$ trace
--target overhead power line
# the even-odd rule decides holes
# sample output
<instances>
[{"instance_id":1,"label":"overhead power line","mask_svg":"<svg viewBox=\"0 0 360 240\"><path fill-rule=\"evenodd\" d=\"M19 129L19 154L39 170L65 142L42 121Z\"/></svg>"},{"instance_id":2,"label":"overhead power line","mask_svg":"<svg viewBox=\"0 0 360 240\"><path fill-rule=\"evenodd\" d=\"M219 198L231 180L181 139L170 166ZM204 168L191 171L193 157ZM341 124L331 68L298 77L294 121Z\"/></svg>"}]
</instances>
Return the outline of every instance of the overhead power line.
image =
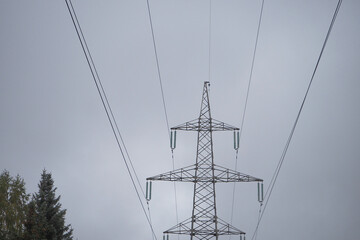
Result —
<instances>
[{"instance_id":1,"label":"overhead power line","mask_svg":"<svg viewBox=\"0 0 360 240\"><path fill-rule=\"evenodd\" d=\"M242 135L245 118L247 108L248 100L250 89L253 73L254 66L257 49L258 41L260 30L262 19L264 3L264 0L262 0L261 8L258 22L256 38L253 52L252 61L249 78L244 108L242 116L242 119L239 134L239 147L240 149L241 143L241 137ZM231 218L230 222L232 225L233 219L234 206L235 194L235 184L234 182L233 187L231 214ZM237 170L238 162L238 152L239 148L236 151L235 166L235 170Z\"/></svg>"},{"instance_id":2,"label":"overhead power line","mask_svg":"<svg viewBox=\"0 0 360 240\"><path fill-rule=\"evenodd\" d=\"M149 0L147 0L147 7L150 25L152 37L153 46L156 60L156 62L158 77L160 85L162 100L163 106L166 122L169 139L170 141L170 128L169 124L167 111L164 93L161 75L159 60L157 50L153 25L152 18L151 10ZM176 217L177 223L179 222L178 217L178 211L176 183L174 181L173 185L174 187L175 201L175 205ZM173 152L173 150L171 150L172 160L172 165L174 171L175 169L175 162Z\"/></svg>"},{"instance_id":3,"label":"overhead power line","mask_svg":"<svg viewBox=\"0 0 360 240\"><path fill-rule=\"evenodd\" d=\"M327 43L334 24L341 6L343 0L339 0L335 10L323 44L317 61L314 69L309 83L301 105L294 123L288 138L277 166L273 175L270 183L264 196L265 200L264 206L259 217L256 228L252 237L252 240L257 234L259 227L261 221L270 198L273 190L280 171L283 163L289 146L302 111L307 97L315 75L317 70L325 48Z\"/></svg>"},{"instance_id":4,"label":"overhead power line","mask_svg":"<svg viewBox=\"0 0 360 240\"><path fill-rule=\"evenodd\" d=\"M149 0L147 0L147 7L149 18L152 36L153 44L154 51L156 60L157 71L160 85L162 98L164 112L165 114L166 121L168 133L170 139L170 130L168 118L167 111L164 94L162 81L161 74L157 49L154 32L153 27L151 12Z\"/></svg>"},{"instance_id":5,"label":"overhead power line","mask_svg":"<svg viewBox=\"0 0 360 240\"><path fill-rule=\"evenodd\" d=\"M70 15L75 29L85 56L95 84L100 97L112 130L116 140L117 144L122 156L133 186L138 198L146 218L149 224L153 236L157 240L151 221L150 217L146 212L143 202L142 202L138 188L136 185L134 175L142 192L142 194L146 197L142 188L134 167L125 145L124 141L121 135L115 118L100 78L95 65L89 49L87 44L82 30L77 16L71 0L65 0ZM132 168L133 174L131 171Z\"/></svg>"},{"instance_id":6,"label":"overhead power line","mask_svg":"<svg viewBox=\"0 0 360 240\"><path fill-rule=\"evenodd\" d=\"M208 46L209 44L208 48L209 46L208 53L208 80L210 83L211 79L211 36L212 20L212 0L209 0L209 28L208 26L209 30L208 29L209 33L209 41Z\"/></svg>"}]
</instances>

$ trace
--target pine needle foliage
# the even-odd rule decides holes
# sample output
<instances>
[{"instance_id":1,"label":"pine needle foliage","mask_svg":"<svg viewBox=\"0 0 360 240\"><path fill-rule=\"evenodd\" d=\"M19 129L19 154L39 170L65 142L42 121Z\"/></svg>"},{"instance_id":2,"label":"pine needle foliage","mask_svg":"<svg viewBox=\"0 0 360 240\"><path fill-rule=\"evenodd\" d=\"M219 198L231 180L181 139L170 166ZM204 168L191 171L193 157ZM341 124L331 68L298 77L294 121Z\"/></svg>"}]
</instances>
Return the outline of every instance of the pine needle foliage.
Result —
<instances>
[{"instance_id":1,"label":"pine needle foliage","mask_svg":"<svg viewBox=\"0 0 360 240\"><path fill-rule=\"evenodd\" d=\"M65 226L65 221L66 209L61 209L60 196L56 196L57 187L54 187L54 181L51 174L43 170L40 182L38 185L39 189L37 193L34 194L32 199L28 206L28 208L25 226L26 227L25 240L37 240L41 239L52 240L72 240L73 238L72 234L73 230L70 224Z\"/></svg>"}]
</instances>

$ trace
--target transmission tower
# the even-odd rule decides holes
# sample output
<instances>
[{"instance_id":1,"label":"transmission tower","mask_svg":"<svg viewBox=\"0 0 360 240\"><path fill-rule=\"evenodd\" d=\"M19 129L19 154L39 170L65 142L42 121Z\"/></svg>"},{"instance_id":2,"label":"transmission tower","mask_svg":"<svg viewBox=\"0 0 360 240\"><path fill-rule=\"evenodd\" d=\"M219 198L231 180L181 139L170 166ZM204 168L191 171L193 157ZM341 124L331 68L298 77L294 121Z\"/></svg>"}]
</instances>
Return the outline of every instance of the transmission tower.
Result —
<instances>
[{"instance_id":1,"label":"transmission tower","mask_svg":"<svg viewBox=\"0 0 360 240\"><path fill-rule=\"evenodd\" d=\"M215 239L218 240L221 235L240 235L240 239L245 239L245 232L234 227L219 218L217 214L215 184L219 182L261 182L264 180L235 171L214 164L213 146L212 135L214 131L234 131L234 148L237 149L239 145L239 128L227 124L216 120L211 117L209 97L208 91L210 83L205 81L203 90L201 106L199 118L171 128L171 149L175 148L176 142L176 130L191 131L198 131L196 164L165 173L152 177L147 178L148 181L167 181L190 182L194 183L194 188L192 216L184 221L165 231L164 234L175 234L190 235L190 240L196 239L203 240Z\"/></svg>"}]
</instances>

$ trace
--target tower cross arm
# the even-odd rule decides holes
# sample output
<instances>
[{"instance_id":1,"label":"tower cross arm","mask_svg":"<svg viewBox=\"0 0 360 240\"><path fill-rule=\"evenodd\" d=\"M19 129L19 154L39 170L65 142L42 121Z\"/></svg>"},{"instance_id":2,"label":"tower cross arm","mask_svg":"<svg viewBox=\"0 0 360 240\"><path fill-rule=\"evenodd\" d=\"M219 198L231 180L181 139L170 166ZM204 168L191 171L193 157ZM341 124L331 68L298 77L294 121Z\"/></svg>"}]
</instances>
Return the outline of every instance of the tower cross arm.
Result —
<instances>
[{"instance_id":1,"label":"tower cross arm","mask_svg":"<svg viewBox=\"0 0 360 240\"><path fill-rule=\"evenodd\" d=\"M213 223L213 219L202 219L195 217L194 221L198 224L195 224L201 226L206 226L205 228L201 227L196 227L192 229L191 226L192 219L190 218L184 221L165 231L164 230L164 234L179 234L197 236L201 239L201 236L206 236L211 235L209 236L231 235L237 235L244 234L246 233L229 224L223 220L217 217L217 223L218 227L216 230L210 227Z\"/></svg>"},{"instance_id":2,"label":"tower cross arm","mask_svg":"<svg viewBox=\"0 0 360 240\"><path fill-rule=\"evenodd\" d=\"M217 182L263 182L263 179L258 178L245 174L229 169L222 167L223 166L214 165L214 180Z\"/></svg>"},{"instance_id":3,"label":"tower cross arm","mask_svg":"<svg viewBox=\"0 0 360 240\"><path fill-rule=\"evenodd\" d=\"M166 181L189 182L226 182L262 182L263 180L258 178L229 169L220 166L214 165L214 176L208 175L195 175L196 169L196 165L192 165L187 167L179 169L147 178L147 180L152 181ZM198 171L199 169L202 167L198 167Z\"/></svg>"},{"instance_id":4,"label":"tower cross arm","mask_svg":"<svg viewBox=\"0 0 360 240\"><path fill-rule=\"evenodd\" d=\"M190 182L194 182L195 169L196 169L195 165L191 165L191 166L186 167L175 170L161 174L151 177L150 177L145 180L154 181L175 181Z\"/></svg>"},{"instance_id":5,"label":"tower cross arm","mask_svg":"<svg viewBox=\"0 0 360 240\"><path fill-rule=\"evenodd\" d=\"M239 130L239 128L211 118L212 119L203 118L199 118L184 123L177 126L171 128L171 130L175 130L194 131L235 131Z\"/></svg>"}]
</instances>

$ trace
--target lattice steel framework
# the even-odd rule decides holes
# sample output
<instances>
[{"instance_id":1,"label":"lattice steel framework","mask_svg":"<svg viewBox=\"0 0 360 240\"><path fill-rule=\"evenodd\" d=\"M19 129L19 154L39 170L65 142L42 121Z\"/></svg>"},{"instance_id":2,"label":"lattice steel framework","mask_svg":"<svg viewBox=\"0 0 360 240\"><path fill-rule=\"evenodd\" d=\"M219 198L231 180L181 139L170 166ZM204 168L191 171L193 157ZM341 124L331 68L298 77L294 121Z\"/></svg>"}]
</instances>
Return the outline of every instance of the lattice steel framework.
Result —
<instances>
[{"instance_id":1,"label":"lattice steel framework","mask_svg":"<svg viewBox=\"0 0 360 240\"><path fill-rule=\"evenodd\" d=\"M193 165L148 178L149 181L169 181L194 182L194 190L192 216L188 219L165 231L164 234L181 234L190 235L191 240L196 239L203 240L214 239L218 240L220 235L244 235L245 233L217 217L216 202L215 183L220 182L262 182L263 180L222 167L214 164L212 133L215 131L238 131L238 128L216 120L211 118L210 106L208 90L209 88L209 82L204 83L200 113L199 118L171 128L172 131L180 130L189 131L198 131L197 144L197 150L196 163Z\"/></svg>"}]
</instances>

